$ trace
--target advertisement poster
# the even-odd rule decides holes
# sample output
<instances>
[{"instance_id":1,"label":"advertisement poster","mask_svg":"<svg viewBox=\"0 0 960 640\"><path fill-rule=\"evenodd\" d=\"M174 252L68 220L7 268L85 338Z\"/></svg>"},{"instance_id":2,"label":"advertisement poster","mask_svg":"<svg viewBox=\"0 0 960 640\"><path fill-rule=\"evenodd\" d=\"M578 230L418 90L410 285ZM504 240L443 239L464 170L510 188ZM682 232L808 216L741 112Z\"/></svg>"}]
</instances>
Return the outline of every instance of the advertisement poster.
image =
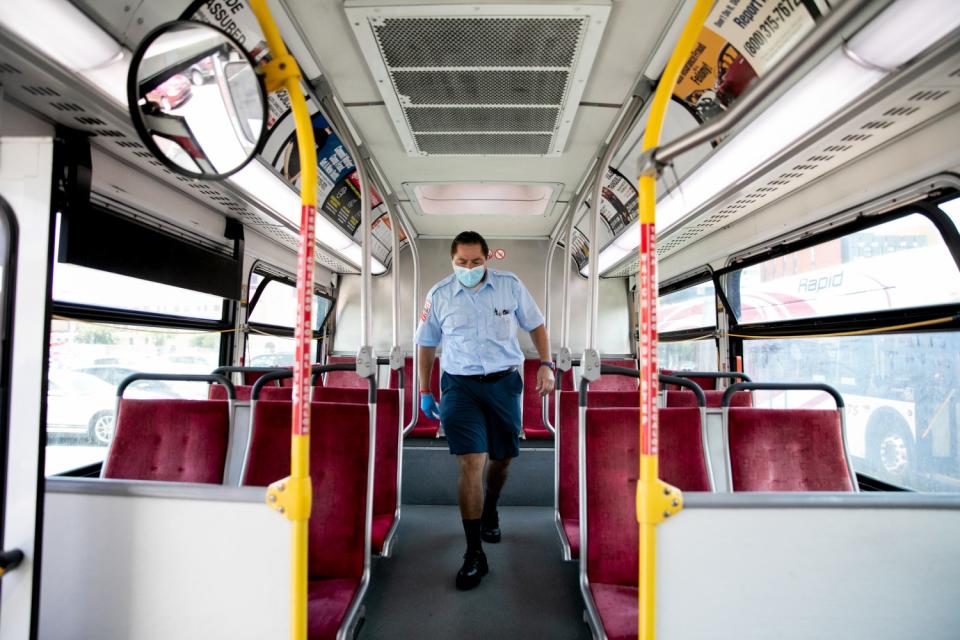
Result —
<instances>
[{"instance_id":1,"label":"advertisement poster","mask_svg":"<svg viewBox=\"0 0 960 640\"><path fill-rule=\"evenodd\" d=\"M314 100L307 95L307 101L316 140L318 168L318 210L359 243L361 211L359 181L353 160ZM287 92L279 91L268 96L268 132L261 156L265 160L299 192L301 172L298 146ZM211 24L223 29L245 47L257 63L269 60L269 52L253 13L242 0L209 0L196 7L192 14L188 11L184 18ZM386 212L386 207L376 192L371 188L371 209L372 229L376 230L379 220ZM389 234L386 243L374 241L372 254L386 264L390 251Z\"/></svg>"},{"instance_id":2,"label":"advertisement poster","mask_svg":"<svg viewBox=\"0 0 960 640\"><path fill-rule=\"evenodd\" d=\"M631 181L622 174L609 166L602 187L602 198L600 212L603 219L611 231L612 235L616 236L638 218L638 193Z\"/></svg>"},{"instance_id":3,"label":"advertisement poster","mask_svg":"<svg viewBox=\"0 0 960 640\"><path fill-rule=\"evenodd\" d=\"M756 78L762 76L813 29L816 21L827 9L826 4L820 0L720 0L709 15L693 52L681 71L673 98L682 104L702 123L728 109Z\"/></svg>"},{"instance_id":4,"label":"advertisement poster","mask_svg":"<svg viewBox=\"0 0 960 640\"><path fill-rule=\"evenodd\" d=\"M575 226L572 236L572 247L571 253L577 265L578 271L582 271L589 261L589 250L587 237Z\"/></svg>"}]
</instances>

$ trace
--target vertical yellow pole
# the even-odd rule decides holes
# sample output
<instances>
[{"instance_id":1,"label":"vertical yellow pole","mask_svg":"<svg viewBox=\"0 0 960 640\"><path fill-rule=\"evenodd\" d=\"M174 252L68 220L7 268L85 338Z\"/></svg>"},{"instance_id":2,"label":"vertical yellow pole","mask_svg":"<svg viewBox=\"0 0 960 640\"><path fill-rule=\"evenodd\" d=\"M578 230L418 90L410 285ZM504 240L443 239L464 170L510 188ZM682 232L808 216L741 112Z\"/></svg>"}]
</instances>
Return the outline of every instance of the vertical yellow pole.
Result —
<instances>
[{"instance_id":1,"label":"vertical yellow pole","mask_svg":"<svg viewBox=\"0 0 960 640\"><path fill-rule=\"evenodd\" d=\"M639 526L639 594L638 637L642 640L654 640L656 633L655 607L656 583L656 526L671 514L682 508L682 496L678 490L660 481L658 475L658 412L657 403L658 381L656 309L657 299L656 250L655 224L656 175L641 175L639 179L640 258L638 275L640 344L638 349L640 380L641 433L640 478L637 488L637 515ZM643 140L643 152L651 151L659 145L665 113L682 67L691 53L712 5L712 0L697 0L661 78L652 102Z\"/></svg>"},{"instance_id":2,"label":"vertical yellow pole","mask_svg":"<svg viewBox=\"0 0 960 640\"><path fill-rule=\"evenodd\" d=\"M268 91L287 90L296 128L301 174L301 196L302 200L297 275L297 315L295 329L295 361L293 371L293 411L291 445L291 472L289 477L270 486L267 495L267 503L282 513L292 522L291 577L291 639L305 640L307 636L308 527L311 508L310 453L310 376L311 370L312 304L315 240L315 220L317 201L317 163L315 142L311 119L300 83L300 72L294 58L290 56L269 11L266 0L250 0L250 6L256 16L271 53L271 60L264 69Z\"/></svg>"}]
</instances>

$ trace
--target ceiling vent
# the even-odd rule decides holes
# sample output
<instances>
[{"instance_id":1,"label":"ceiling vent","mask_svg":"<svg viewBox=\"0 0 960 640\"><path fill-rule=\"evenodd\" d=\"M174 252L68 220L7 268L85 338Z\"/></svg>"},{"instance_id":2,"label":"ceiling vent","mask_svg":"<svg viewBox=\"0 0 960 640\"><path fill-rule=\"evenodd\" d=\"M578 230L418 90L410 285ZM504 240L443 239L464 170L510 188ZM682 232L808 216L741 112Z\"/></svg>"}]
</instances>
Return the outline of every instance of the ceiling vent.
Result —
<instances>
[{"instance_id":1,"label":"ceiling vent","mask_svg":"<svg viewBox=\"0 0 960 640\"><path fill-rule=\"evenodd\" d=\"M396 128L409 156L556 156L562 152L595 57L610 10L609 3L580 4L361 6L357 0L347 3L347 16Z\"/></svg>"}]
</instances>

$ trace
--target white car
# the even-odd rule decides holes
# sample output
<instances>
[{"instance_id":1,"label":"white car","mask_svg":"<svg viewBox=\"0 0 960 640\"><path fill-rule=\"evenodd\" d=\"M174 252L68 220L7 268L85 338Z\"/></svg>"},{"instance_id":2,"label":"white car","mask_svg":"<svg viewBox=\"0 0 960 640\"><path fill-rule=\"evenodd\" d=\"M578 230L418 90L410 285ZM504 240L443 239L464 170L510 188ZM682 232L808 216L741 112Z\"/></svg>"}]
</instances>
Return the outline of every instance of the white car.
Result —
<instances>
[{"instance_id":1,"label":"white car","mask_svg":"<svg viewBox=\"0 0 960 640\"><path fill-rule=\"evenodd\" d=\"M50 368L48 375L47 416L47 434L73 434L84 437L96 445L107 446L113 438L116 403L116 387L93 375L73 370ZM130 386L124 397L151 399L170 397L168 393L158 393Z\"/></svg>"}]
</instances>

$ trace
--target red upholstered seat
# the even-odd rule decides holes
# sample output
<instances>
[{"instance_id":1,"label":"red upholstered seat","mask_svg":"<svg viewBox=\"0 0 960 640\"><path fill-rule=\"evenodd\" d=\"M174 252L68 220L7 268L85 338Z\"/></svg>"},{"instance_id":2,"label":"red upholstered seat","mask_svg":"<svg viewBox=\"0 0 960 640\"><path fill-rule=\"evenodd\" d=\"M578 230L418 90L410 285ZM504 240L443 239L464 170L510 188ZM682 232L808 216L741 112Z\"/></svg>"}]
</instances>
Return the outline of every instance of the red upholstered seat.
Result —
<instances>
[{"instance_id":1,"label":"red upholstered seat","mask_svg":"<svg viewBox=\"0 0 960 640\"><path fill-rule=\"evenodd\" d=\"M313 495L309 534L309 575L308 622L310 640L334 638L363 573L368 449L368 429L369 411L366 404L315 403L311 403L311 437L310 458ZM243 481L247 485L264 486L289 474L292 402L258 401L253 410L251 439Z\"/></svg>"},{"instance_id":2,"label":"red upholstered seat","mask_svg":"<svg viewBox=\"0 0 960 640\"><path fill-rule=\"evenodd\" d=\"M167 400L123 399L120 403L114 438L104 465L103 478L221 484L223 480L229 436L229 421L228 402L201 400Z\"/></svg>"},{"instance_id":3,"label":"red upholstered seat","mask_svg":"<svg viewBox=\"0 0 960 640\"><path fill-rule=\"evenodd\" d=\"M696 407L698 402L693 392L685 390L666 390L666 407ZM748 407L752 406L752 394L748 391L738 391L731 397L730 406L735 407ZM724 390L705 390L706 402L706 408L720 408Z\"/></svg>"},{"instance_id":4,"label":"red upholstered seat","mask_svg":"<svg viewBox=\"0 0 960 640\"><path fill-rule=\"evenodd\" d=\"M384 539L394 521L398 499L397 472L399 456L400 406L400 397L399 390L391 389L377 389L377 431L375 457L373 523L373 533L372 552L378 554L382 551ZM314 389L314 401L362 404L368 403L368 390L319 387ZM382 532L378 537L378 527L382 527Z\"/></svg>"},{"instance_id":5,"label":"red upholstered seat","mask_svg":"<svg viewBox=\"0 0 960 640\"><path fill-rule=\"evenodd\" d=\"M561 391L559 415L555 425L558 431L558 458L559 472L558 495L558 509L574 559L579 556L579 514L578 437L578 391ZM639 405L639 394L635 392L588 391L588 404L592 407L610 407Z\"/></svg>"},{"instance_id":6,"label":"red upholstered seat","mask_svg":"<svg viewBox=\"0 0 960 640\"><path fill-rule=\"evenodd\" d=\"M712 377L690 377L683 375L685 371L676 371L661 369L659 373L662 375L680 376L692 381L705 391L717 389L717 379ZM683 390L674 385L668 385L666 385L666 390Z\"/></svg>"},{"instance_id":7,"label":"red upholstered seat","mask_svg":"<svg viewBox=\"0 0 960 640\"><path fill-rule=\"evenodd\" d=\"M540 363L540 359L526 359L524 363L523 376L524 383L523 396L523 432L528 439L549 439L553 436L543 423L542 399L536 388L536 381ZM552 395L548 397L549 415L551 422L555 420L553 399Z\"/></svg>"},{"instance_id":8,"label":"red upholstered seat","mask_svg":"<svg viewBox=\"0 0 960 640\"><path fill-rule=\"evenodd\" d=\"M259 400L291 400L291 387L287 386L282 387L270 385L262 386L259 395ZM226 390L221 384L214 384L210 386L208 394L210 400L227 400L227 395ZM236 401L240 402L251 401L252 386L242 385L235 386L236 394Z\"/></svg>"},{"instance_id":9,"label":"red upholstered seat","mask_svg":"<svg viewBox=\"0 0 960 640\"><path fill-rule=\"evenodd\" d=\"M637 534L635 498L639 469L640 408L634 407L592 408L589 396L586 420L587 534L587 573L596 605L609 638L636 637ZM659 411L660 475L667 482L685 491L709 491L709 482L701 436L700 410L696 408L666 408Z\"/></svg>"},{"instance_id":10,"label":"red upholstered seat","mask_svg":"<svg viewBox=\"0 0 960 640\"><path fill-rule=\"evenodd\" d=\"M436 438L439 430L439 422L427 418L419 409L419 399L416 410L417 419L414 427L407 436L414 437L421 437ZM418 389L413 387L413 361L412 357L406 357L404 365L404 400L405 414L408 413L408 409L411 405L413 394L418 393ZM439 359L435 359L431 372L430 388L438 402L440 398L440 371ZM396 371L391 371L390 378L390 388L397 388L399 381Z\"/></svg>"},{"instance_id":11,"label":"red upholstered seat","mask_svg":"<svg viewBox=\"0 0 960 640\"><path fill-rule=\"evenodd\" d=\"M633 640L637 639L638 613L638 588L634 586L616 585L597 583L590 586L596 606L601 618L608 640Z\"/></svg>"},{"instance_id":12,"label":"red upholstered seat","mask_svg":"<svg viewBox=\"0 0 960 640\"><path fill-rule=\"evenodd\" d=\"M839 410L731 408L728 413L729 449L733 487L734 491L853 491L844 451Z\"/></svg>"},{"instance_id":13,"label":"red upholstered seat","mask_svg":"<svg viewBox=\"0 0 960 640\"><path fill-rule=\"evenodd\" d=\"M360 579L311 579L308 584L307 605L308 629L308 639L313 640L320 640L335 639L341 623L360 584Z\"/></svg>"},{"instance_id":14,"label":"red upholstered seat","mask_svg":"<svg viewBox=\"0 0 960 640\"><path fill-rule=\"evenodd\" d=\"M611 375L603 375L597 380L590 384L590 391L625 391L638 389L639 381L637 378L620 375ZM626 360L621 360L603 359L602 364L622 367L637 370L637 365L636 360L632 359Z\"/></svg>"},{"instance_id":15,"label":"red upholstered seat","mask_svg":"<svg viewBox=\"0 0 960 640\"><path fill-rule=\"evenodd\" d=\"M366 380L357 376L356 371L330 371L323 375L323 386L329 387L346 388L358 388L366 390L368 388L368 384ZM352 363L356 361L355 357L337 356L330 356L327 361L327 364Z\"/></svg>"}]
</instances>

